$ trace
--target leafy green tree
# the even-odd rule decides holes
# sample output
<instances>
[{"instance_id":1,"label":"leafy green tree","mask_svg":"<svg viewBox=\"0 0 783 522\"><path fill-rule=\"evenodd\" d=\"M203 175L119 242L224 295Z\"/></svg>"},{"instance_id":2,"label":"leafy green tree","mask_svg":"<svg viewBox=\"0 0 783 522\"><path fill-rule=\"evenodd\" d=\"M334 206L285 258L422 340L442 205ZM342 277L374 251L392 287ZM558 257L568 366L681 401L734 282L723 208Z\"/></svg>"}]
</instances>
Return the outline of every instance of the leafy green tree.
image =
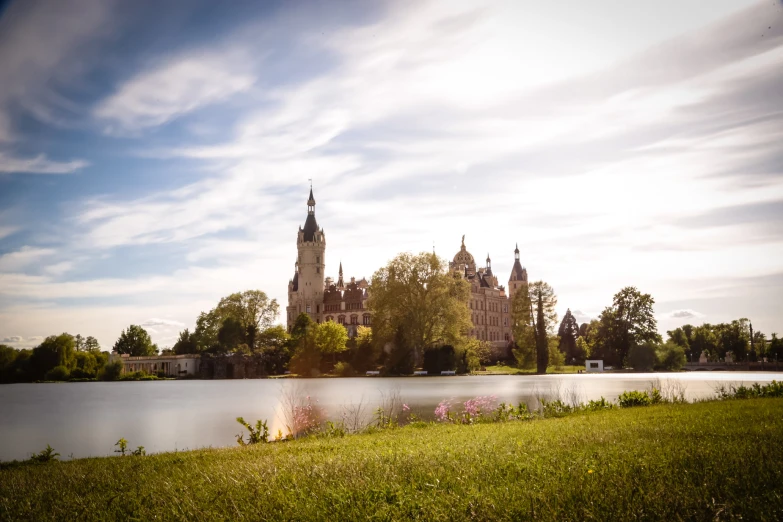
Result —
<instances>
[{"instance_id":1,"label":"leafy green tree","mask_svg":"<svg viewBox=\"0 0 783 522\"><path fill-rule=\"evenodd\" d=\"M348 340L347 332L345 327L332 321L327 321L316 325L315 334L315 342L318 349L323 355L331 354L333 357L333 362L336 362L336 355L347 350L346 344Z\"/></svg>"},{"instance_id":2,"label":"leafy green tree","mask_svg":"<svg viewBox=\"0 0 783 522\"><path fill-rule=\"evenodd\" d=\"M355 371L362 373L375 368L377 364L379 355L379 351L372 338L372 328L364 326L359 326L355 337L351 342L351 365Z\"/></svg>"},{"instance_id":3,"label":"leafy green tree","mask_svg":"<svg viewBox=\"0 0 783 522\"><path fill-rule=\"evenodd\" d=\"M546 373L546 369L549 361L549 337L554 331L554 326L557 321L557 315L555 309L557 301L554 291L551 286L542 281L537 281L529 285L530 300L534 307L535 311L535 336L537 373L542 374Z\"/></svg>"},{"instance_id":4,"label":"leafy green tree","mask_svg":"<svg viewBox=\"0 0 783 522\"><path fill-rule=\"evenodd\" d=\"M320 372L320 366L322 358L322 354L318 349L316 342L316 337L317 323L313 322L307 313L301 313L297 318L292 333L292 337L296 343L296 350L290 361L290 365L291 371L299 375L308 376L317 376Z\"/></svg>"},{"instance_id":5,"label":"leafy green tree","mask_svg":"<svg viewBox=\"0 0 783 522\"><path fill-rule=\"evenodd\" d=\"M667 332L668 340L681 347L685 350L689 350L689 342L688 337L682 327L680 327L673 330Z\"/></svg>"},{"instance_id":6,"label":"leafy green tree","mask_svg":"<svg viewBox=\"0 0 783 522\"><path fill-rule=\"evenodd\" d=\"M230 316L225 318L218 332L218 350L211 349L220 353L227 353L237 351L238 346L246 344L246 328L238 320Z\"/></svg>"},{"instance_id":7,"label":"leafy green tree","mask_svg":"<svg viewBox=\"0 0 783 522\"><path fill-rule=\"evenodd\" d=\"M92 336L87 336L84 340L84 350L91 352L100 352L100 346L96 338Z\"/></svg>"},{"instance_id":8,"label":"leafy green tree","mask_svg":"<svg viewBox=\"0 0 783 522\"><path fill-rule=\"evenodd\" d=\"M515 346L512 351L518 366L523 369L529 369L534 367L536 359L536 337L529 288L527 284L523 284L515 293L512 299L511 310L512 331Z\"/></svg>"},{"instance_id":9,"label":"leafy green tree","mask_svg":"<svg viewBox=\"0 0 783 522\"><path fill-rule=\"evenodd\" d=\"M670 340L656 348L656 355L658 364L656 368L669 371L676 371L681 369L686 363L685 348L675 342Z\"/></svg>"},{"instance_id":10,"label":"leafy green tree","mask_svg":"<svg viewBox=\"0 0 783 522\"><path fill-rule=\"evenodd\" d=\"M180 332L178 338L173 347L173 352L176 354L193 354L198 353L198 345L195 333L191 333L187 328Z\"/></svg>"},{"instance_id":11,"label":"leafy green tree","mask_svg":"<svg viewBox=\"0 0 783 522\"><path fill-rule=\"evenodd\" d=\"M263 356L266 373L272 375L283 374L288 368L289 363L292 356L295 343L285 328L279 325L275 325L259 333L257 339L257 345L260 349Z\"/></svg>"},{"instance_id":12,"label":"leafy green tree","mask_svg":"<svg viewBox=\"0 0 783 522\"><path fill-rule=\"evenodd\" d=\"M413 347L408 344L408 339L401 325L397 330L392 341L388 343L384 346L384 351L383 372L387 375L408 375L413 372L415 365L415 351Z\"/></svg>"},{"instance_id":13,"label":"leafy green tree","mask_svg":"<svg viewBox=\"0 0 783 522\"><path fill-rule=\"evenodd\" d=\"M548 339L548 365L557 368L562 367L565 363L565 354L560 350L561 340L558 336L550 336Z\"/></svg>"},{"instance_id":14,"label":"leafy green tree","mask_svg":"<svg viewBox=\"0 0 783 522\"><path fill-rule=\"evenodd\" d=\"M66 332L57 336L48 336L40 345L33 349L30 360L30 364L33 380L39 380L44 378L47 372L58 366L62 366L69 370L74 367L75 359L75 344L74 337Z\"/></svg>"},{"instance_id":15,"label":"leafy green tree","mask_svg":"<svg viewBox=\"0 0 783 522\"><path fill-rule=\"evenodd\" d=\"M454 345L459 343L471 327L470 313L467 306L470 295L470 284L457 274L447 271L447 263L432 253L411 254L404 253L398 255L373 275L369 294L368 307L373 311L373 339L380 347L392 342L413 351L414 361L426 348L447 344Z\"/></svg>"},{"instance_id":16,"label":"leafy green tree","mask_svg":"<svg viewBox=\"0 0 783 522\"><path fill-rule=\"evenodd\" d=\"M256 337L258 333L272 326L279 312L279 306L275 298L270 300L262 290L249 290L239 293L235 293L223 298L218 302L217 306L208 312L202 312L197 319L195 334L200 351L213 349L220 344L218 335L225 321L229 318L237 322L242 326L244 338L251 350L255 351Z\"/></svg>"},{"instance_id":17,"label":"leafy green tree","mask_svg":"<svg viewBox=\"0 0 783 522\"><path fill-rule=\"evenodd\" d=\"M646 372L652 370L658 361L656 352L657 346L654 342L648 341L642 344L633 345L628 352L626 359L625 364L637 371Z\"/></svg>"},{"instance_id":18,"label":"leafy green tree","mask_svg":"<svg viewBox=\"0 0 783 522\"><path fill-rule=\"evenodd\" d=\"M743 317L742 319L734 320L730 323L723 323L713 326L713 330L718 340L717 354L719 358L725 358L727 353L731 352L735 361L742 361L746 360L750 342L749 327L749 320Z\"/></svg>"},{"instance_id":19,"label":"leafy green tree","mask_svg":"<svg viewBox=\"0 0 783 522\"><path fill-rule=\"evenodd\" d=\"M770 339L767 349L767 355L768 361L783 361L783 339L777 337L777 333L772 333Z\"/></svg>"},{"instance_id":20,"label":"leafy green tree","mask_svg":"<svg viewBox=\"0 0 783 522\"><path fill-rule=\"evenodd\" d=\"M575 318L568 309L562 321L558 330L558 335L560 339L560 343L559 347L560 351L564 353L566 362L570 364L575 363L584 363L585 354L576 343L580 332L579 326Z\"/></svg>"},{"instance_id":21,"label":"leafy green tree","mask_svg":"<svg viewBox=\"0 0 783 522\"><path fill-rule=\"evenodd\" d=\"M75 350L78 352L84 350L84 339L80 334L76 334L78 335L74 336Z\"/></svg>"},{"instance_id":22,"label":"leafy green tree","mask_svg":"<svg viewBox=\"0 0 783 522\"><path fill-rule=\"evenodd\" d=\"M718 347L718 341L717 337L713 331L712 326L708 324L704 324L693 329L689 344L689 356L691 361L695 362L699 360L702 352L706 352L708 358L712 358L717 357Z\"/></svg>"},{"instance_id":23,"label":"leafy green tree","mask_svg":"<svg viewBox=\"0 0 783 522\"><path fill-rule=\"evenodd\" d=\"M130 325L127 329L122 331L120 336L116 342L113 349L119 354L127 354L131 356L146 356L155 355L157 352L153 345L150 337L146 330L140 326L136 325Z\"/></svg>"},{"instance_id":24,"label":"leafy green tree","mask_svg":"<svg viewBox=\"0 0 783 522\"><path fill-rule=\"evenodd\" d=\"M657 322L653 313L654 300L650 294L643 294L634 287L625 287L614 296L612 306L605 309L599 318L599 323L595 336L596 343L593 357L601 358L609 365L621 365L626 358L632 346L648 343L661 343L661 338L657 331Z\"/></svg>"}]
</instances>

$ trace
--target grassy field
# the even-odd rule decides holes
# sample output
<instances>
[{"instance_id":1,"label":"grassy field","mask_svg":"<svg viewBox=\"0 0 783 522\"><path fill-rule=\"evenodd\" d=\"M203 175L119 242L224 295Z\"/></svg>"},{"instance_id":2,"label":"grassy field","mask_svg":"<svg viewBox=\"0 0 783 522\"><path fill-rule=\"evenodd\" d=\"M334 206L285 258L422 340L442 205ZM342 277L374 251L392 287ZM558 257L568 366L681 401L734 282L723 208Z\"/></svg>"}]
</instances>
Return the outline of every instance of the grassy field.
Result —
<instances>
[{"instance_id":1,"label":"grassy field","mask_svg":"<svg viewBox=\"0 0 783 522\"><path fill-rule=\"evenodd\" d=\"M503 375L513 375L536 374L536 369L521 369L503 365L495 365L485 367L485 371L474 372L480 374ZM547 374L572 374L585 369L584 365L575 366L569 365L555 367L550 365L547 369Z\"/></svg>"},{"instance_id":2,"label":"grassy field","mask_svg":"<svg viewBox=\"0 0 783 522\"><path fill-rule=\"evenodd\" d=\"M516 520L532 518L550 520L721 520L725 519L782 520L783 511L783 399L766 398L620 409L553 419L495 424L410 426L365 435L133 457L100 458L18 466L0 471L0 520L171 519L204 520L380 520L403 519L444 520Z\"/></svg>"}]
</instances>

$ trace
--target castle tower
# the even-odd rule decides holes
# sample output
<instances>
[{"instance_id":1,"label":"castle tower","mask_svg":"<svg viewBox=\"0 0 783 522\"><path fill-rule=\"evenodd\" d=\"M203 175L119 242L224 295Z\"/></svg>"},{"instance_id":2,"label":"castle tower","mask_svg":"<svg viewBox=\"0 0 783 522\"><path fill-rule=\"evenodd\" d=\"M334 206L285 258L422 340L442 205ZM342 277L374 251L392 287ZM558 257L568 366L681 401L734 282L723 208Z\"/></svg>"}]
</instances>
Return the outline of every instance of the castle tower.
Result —
<instances>
[{"instance_id":1,"label":"castle tower","mask_svg":"<svg viewBox=\"0 0 783 522\"><path fill-rule=\"evenodd\" d=\"M324 231L318 226L315 216L315 202L311 186L309 198L307 202L308 212L304 226L299 228L297 239L297 250L298 254L294 277L289 283L288 325L290 330L299 313L306 312L314 321L318 322L322 321L323 306L325 255L326 240Z\"/></svg>"},{"instance_id":2,"label":"castle tower","mask_svg":"<svg viewBox=\"0 0 783 522\"><path fill-rule=\"evenodd\" d=\"M515 248L514 255L515 260L512 269L508 284L509 299L513 299L516 290L520 289L523 285L527 285L528 281L527 271L520 263L520 254L517 243Z\"/></svg>"}]
</instances>

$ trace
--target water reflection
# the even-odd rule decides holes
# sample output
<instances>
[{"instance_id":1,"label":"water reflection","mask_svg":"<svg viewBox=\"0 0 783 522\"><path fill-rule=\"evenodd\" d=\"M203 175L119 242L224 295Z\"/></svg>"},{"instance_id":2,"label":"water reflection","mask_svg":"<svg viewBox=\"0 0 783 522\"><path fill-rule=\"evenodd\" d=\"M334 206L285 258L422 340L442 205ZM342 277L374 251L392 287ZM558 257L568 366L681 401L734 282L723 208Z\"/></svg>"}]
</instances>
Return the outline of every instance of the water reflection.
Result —
<instances>
[{"instance_id":1,"label":"water reflection","mask_svg":"<svg viewBox=\"0 0 783 522\"><path fill-rule=\"evenodd\" d=\"M19 384L0 386L0 460L22 459L50 444L65 457L112 455L115 441L124 436L132 448L143 444L149 453L234 444L241 427L234 420L241 415L247 420L268 419L271 435L286 430L284 399L286 395L308 396L332 418L340 418L346 405L363 406L365 421L379 405L383 395L399 390L401 399L420 417L431 418L438 403L445 398L461 402L477 396L495 395L499 401L516 404L522 401L533 407L538 398L577 396L581 402L602 397L613 400L625 390L644 390L654 381L680 383L688 400L714 395L718 384L766 382L781 378L779 373L700 372L673 374L627 374L532 376L493 376L274 380L177 381L101 383Z\"/></svg>"}]
</instances>

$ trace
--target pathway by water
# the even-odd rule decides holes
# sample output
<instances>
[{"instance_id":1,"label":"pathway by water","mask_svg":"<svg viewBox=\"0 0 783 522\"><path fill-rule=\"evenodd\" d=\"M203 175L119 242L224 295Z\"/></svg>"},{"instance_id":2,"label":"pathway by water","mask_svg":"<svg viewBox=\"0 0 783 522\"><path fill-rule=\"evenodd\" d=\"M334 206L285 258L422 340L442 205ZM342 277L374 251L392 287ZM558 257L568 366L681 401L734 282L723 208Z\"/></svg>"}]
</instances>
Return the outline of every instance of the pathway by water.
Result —
<instances>
[{"instance_id":1,"label":"pathway by water","mask_svg":"<svg viewBox=\"0 0 783 522\"><path fill-rule=\"evenodd\" d=\"M565 399L576 395L582 401L601 398L614 399L624 390L646 390L653 381L684 387L688 399L714 396L716 387L721 384L768 382L783 377L776 373L699 372L671 374L602 374L527 376L487 376L321 379L110 382L0 385L0 460L23 459L51 444L64 458L111 455L117 440L123 436L132 448L142 445L149 452L155 452L235 445L235 435L243 430L234 419L242 415L246 420L267 419L272 433L284 428L283 399L287 395L309 396L334 419L340 417L344 406L361 404L368 415L388 396L398 391L402 401L423 418L431 417L435 406L443 399L465 400L478 396L492 395L508 403L534 403L537 397L559 395Z\"/></svg>"}]
</instances>

